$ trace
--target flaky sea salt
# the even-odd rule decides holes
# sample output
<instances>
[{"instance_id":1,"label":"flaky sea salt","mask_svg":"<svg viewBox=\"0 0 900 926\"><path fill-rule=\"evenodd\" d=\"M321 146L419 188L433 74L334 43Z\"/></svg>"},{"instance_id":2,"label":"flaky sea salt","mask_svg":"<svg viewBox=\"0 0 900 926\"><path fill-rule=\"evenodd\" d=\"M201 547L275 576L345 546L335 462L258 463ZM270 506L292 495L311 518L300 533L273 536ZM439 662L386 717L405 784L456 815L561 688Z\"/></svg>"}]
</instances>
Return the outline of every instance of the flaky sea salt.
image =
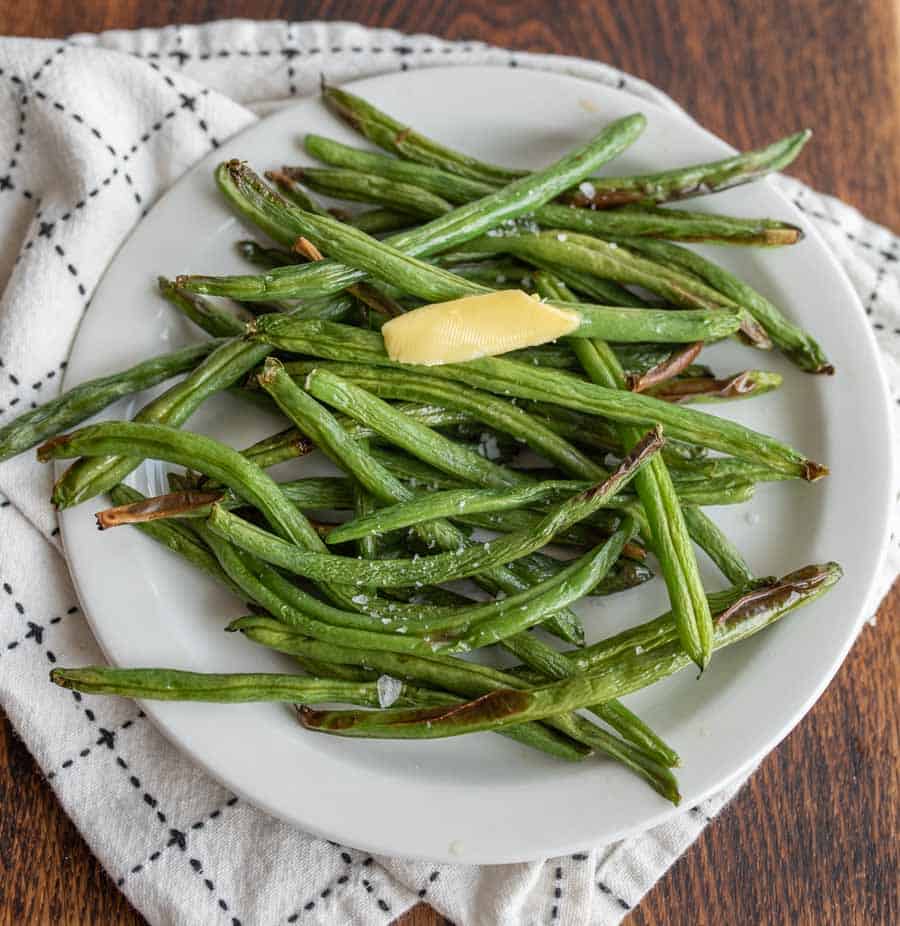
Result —
<instances>
[{"instance_id":1,"label":"flaky sea salt","mask_svg":"<svg viewBox=\"0 0 900 926\"><path fill-rule=\"evenodd\" d=\"M588 181L583 181L578 188L583 195L589 199L593 199L596 193L596 189L593 184Z\"/></svg>"},{"instance_id":2,"label":"flaky sea salt","mask_svg":"<svg viewBox=\"0 0 900 926\"><path fill-rule=\"evenodd\" d=\"M351 598L352 603L359 605L364 605L368 603L369 599L367 595L362 594L358 594Z\"/></svg>"},{"instance_id":3,"label":"flaky sea salt","mask_svg":"<svg viewBox=\"0 0 900 926\"><path fill-rule=\"evenodd\" d=\"M490 432L483 432L480 437L478 448L478 452L488 460L497 460L501 455L499 444L496 436Z\"/></svg>"},{"instance_id":4,"label":"flaky sea salt","mask_svg":"<svg viewBox=\"0 0 900 926\"><path fill-rule=\"evenodd\" d=\"M403 683L400 681L388 675L381 675L376 681L379 703L382 708L387 708L394 704L399 697L402 691Z\"/></svg>"}]
</instances>

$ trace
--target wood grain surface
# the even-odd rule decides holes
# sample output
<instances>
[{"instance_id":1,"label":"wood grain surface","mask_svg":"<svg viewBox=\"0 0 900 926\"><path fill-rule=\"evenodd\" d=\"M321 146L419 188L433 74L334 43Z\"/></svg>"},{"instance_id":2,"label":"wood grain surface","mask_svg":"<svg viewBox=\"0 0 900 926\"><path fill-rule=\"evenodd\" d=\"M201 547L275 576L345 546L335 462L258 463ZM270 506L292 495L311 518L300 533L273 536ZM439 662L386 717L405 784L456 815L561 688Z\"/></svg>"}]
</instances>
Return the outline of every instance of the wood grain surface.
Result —
<instances>
[{"instance_id":1,"label":"wood grain surface","mask_svg":"<svg viewBox=\"0 0 900 926\"><path fill-rule=\"evenodd\" d=\"M900 225L900 4L887 0L619 0L609 3L502 0L427 4L417 0L375 0L355 2L277 2L273 0L189 0L147 3L142 0L23 0L0 4L0 34L62 36L78 31L157 26L231 17L350 20L413 32L430 32L451 39L477 39L522 50L579 55L605 61L648 80L667 91L706 126L738 147L757 145L806 125L817 134L791 173L820 190L835 194L896 231ZM768 757L743 791L630 915L630 926L687 926L715 922L743 924L893 924L898 922L898 808L900 744L898 713L900 583L879 611L877 626L868 626L828 690L794 732ZM0 925L45 924L142 924L90 854L21 743L6 723L0 746ZM422 905L400 920L403 926L433 926L447 922Z\"/></svg>"}]
</instances>

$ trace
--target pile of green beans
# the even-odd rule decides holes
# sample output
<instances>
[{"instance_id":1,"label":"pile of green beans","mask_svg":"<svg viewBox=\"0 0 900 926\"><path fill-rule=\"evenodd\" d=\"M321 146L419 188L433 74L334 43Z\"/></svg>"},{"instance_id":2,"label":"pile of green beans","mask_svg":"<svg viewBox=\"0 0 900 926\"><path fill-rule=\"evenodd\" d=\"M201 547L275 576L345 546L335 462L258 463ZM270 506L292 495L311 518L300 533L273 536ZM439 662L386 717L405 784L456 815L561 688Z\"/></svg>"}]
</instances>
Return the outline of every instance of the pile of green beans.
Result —
<instances>
[{"instance_id":1,"label":"pile of green beans","mask_svg":"<svg viewBox=\"0 0 900 926\"><path fill-rule=\"evenodd\" d=\"M680 243L764 247L791 246L804 232L789 222L663 208L663 204L729 188L790 164L809 138L805 132L724 160L637 176L597 177L596 172L639 138L647 120L639 113L617 120L554 164L532 173L489 164L429 139L344 89L324 87L323 101L381 153L310 134L304 148L326 166L271 169L261 176L239 160L220 164L214 177L227 203L268 240L237 243L250 272L226 277L191 275L158 280L160 295L208 340L78 386L0 427L0 462L38 445L39 460L75 459L54 487L52 501L61 509L107 493L113 504L96 514L102 530L129 524L230 591L252 612L225 627L290 658L283 673L204 674L168 668L55 668L52 682L85 693L170 700L295 702L301 728L348 737L431 738L491 730L556 759L579 762L600 755L624 765L667 800L678 803L677 750L617 699L695 663L703 671L716 649L736 643L827 592L842 575L837 563L803 567L778 579L756 577L736 545L710 517L710 506L741 504L768 481L817 481L828 469L780 440L691 406L764 396L791 381L763 368L716 372L701 355L706 345L727 338L782 351L808 373L833 371L822 348L760 292ZM389 317L435 302L516 287L578 314L581 325L561 341L456 364L419 367L391 361L379 330ZM283 418L278 432L241 450L181 428L206 399L225 390ZM666 586L671 610L648 622L587 645L581 602L593 595L616 595L652 579L657 570ZM122 481L148 458L175 465L168 494L148 499ZM128 421L87 421L114 402L179 377ZM276 482L268 468L322 452L338 472ZM705 551L730 588L711 592L701 583L695 549ZM500 648L521 662L503 670L462 657ZM372 207L358 214L317 204L316 194Z\"/></svg>"}]
</instances>

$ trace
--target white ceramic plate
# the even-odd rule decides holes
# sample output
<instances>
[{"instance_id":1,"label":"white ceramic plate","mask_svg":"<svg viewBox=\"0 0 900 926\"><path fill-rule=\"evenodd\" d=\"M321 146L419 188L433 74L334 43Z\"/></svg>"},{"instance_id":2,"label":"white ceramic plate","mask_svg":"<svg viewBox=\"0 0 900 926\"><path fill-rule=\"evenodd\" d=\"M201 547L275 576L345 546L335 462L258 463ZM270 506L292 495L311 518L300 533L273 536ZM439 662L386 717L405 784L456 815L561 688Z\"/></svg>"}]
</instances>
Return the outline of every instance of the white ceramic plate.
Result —
<instances>
[{"instance_id":1,"label":"white ceramic plate","mask_svg":"<svg viewBox=\"0 0 900 926\"><path fill-rule=\"evenodd\" d=\"M839 560L845 578L830 595L745 644L717 654L701 682L690 670L626 700L681 753L680 782L686 808L749 769L795 725L830 681L855 635L885 540L891 468L886 392L868 324L847 279L802 215L767 182L691 202L691 208L751 216L776 216L804 226L810 234L799 246L778 251L721 248L715 255L816 333L839 371L834 378L803 375L780 358L730 344L705 353L723 373L755 365L783 372L786 382L780 392L718 409L743 423L779 436L832 467L832 477L814 485L789 483L762 486L750 504L713 513L760 574L780 574L810 562ZM227 787L278 817L338 842L387 854L476 863L512 862L579 850L662 821L675 810L633 776L603 759L569 766L490 734L430 742L354 741L301 731L287 706L150 703L144 707L169 738ZM430 135L492 161L531 167L547 164L590 137L604 123L640 108L650 119L645 135L613 165L616 173L646 171L722 157L732 150L682 117L586 81L523 70L452 68L380 77L356 83L354 90ZM73 349L65 384L69 387L198 338L154 292L156 273L246 271L232 244L247 232L218 197L211 170L222 158L241 157L261 169L304 160L297 140L310 131L359 142L314 99L272 116L209 155L162 199L123 246L98 289ZM204 671L277 671L291 664L220 628L243 609L223 591L134 530L97 533L92 515L100 501L62 513L63 538L81 600L97 639L112 662L124 666L165 666ZM580 607L592 640L664 611L664 590L659 578L641 589ZM283 426L223 397L209 402L189 426L240 447ZM135 474L135 484L146 493L164 491L162 468L147 464ZM128 417L149 398L144 394L109 408L107 417ZM723 584L709 563L702 563L711 588ZM307 460L299 469L310 474L316 464Z\"/></svg>"}]
</instances>

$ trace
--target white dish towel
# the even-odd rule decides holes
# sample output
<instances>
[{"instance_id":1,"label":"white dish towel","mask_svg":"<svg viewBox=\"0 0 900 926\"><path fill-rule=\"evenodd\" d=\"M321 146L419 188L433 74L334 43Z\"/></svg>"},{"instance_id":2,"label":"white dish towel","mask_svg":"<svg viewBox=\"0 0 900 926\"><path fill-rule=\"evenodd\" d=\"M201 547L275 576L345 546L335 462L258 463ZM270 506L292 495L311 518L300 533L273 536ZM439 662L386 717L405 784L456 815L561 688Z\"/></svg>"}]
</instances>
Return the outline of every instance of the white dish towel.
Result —
<instances>
[{"instance_id":1,"label":"white dish towel","mask_svg":"<svg viewBox=\"0 0 900 926\"><path fill-rule=\"evenodd\" d=\"M389 922L422 898L458 924L615 924L621 920L735 792L737 785L646 834L569 857L518 865L487 867L441 865L379 858L305 835L238 801L191 765L125 700L76 697L47 683L51 664L85 665L102 659L82 616L56 539L56 520L48 502L51 472L28 456L0 465L0 701L65 807L113 879L151 924L245 924ZM617 87L666 107L676 105L657 89L601 64L340 24L228 21L195 27L76 36L66 41L0 39L0 422L54 395L77 327L97 283L120 243L160 195L211 147L291 99L316 92L320 73L337 83L359 77L438 65L495 64L563 72ZM841 203L782 178L780 185L824 236L849 274L876 331L896 399L900 390L900 240ZM894 538L877 599L900 568L900 551Z\"/></svg>"}]
</instances>

